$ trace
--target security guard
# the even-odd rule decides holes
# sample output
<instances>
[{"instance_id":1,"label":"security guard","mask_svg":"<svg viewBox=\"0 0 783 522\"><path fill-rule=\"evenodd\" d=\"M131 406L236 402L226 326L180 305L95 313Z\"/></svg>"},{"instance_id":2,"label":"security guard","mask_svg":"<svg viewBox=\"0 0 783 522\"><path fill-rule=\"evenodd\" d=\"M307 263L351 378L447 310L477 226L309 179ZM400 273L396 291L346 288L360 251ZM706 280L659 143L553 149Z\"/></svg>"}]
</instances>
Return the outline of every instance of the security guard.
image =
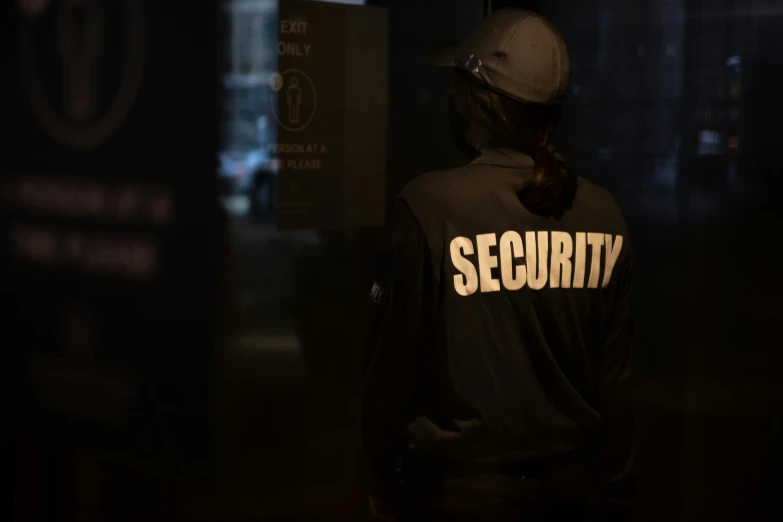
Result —
<instances>
[{"instance_id":1,"label":"security guard","mask_svg":"<svg viewBox=\"0 0 783 522\"><path fill-rule=\"evenodd\" d=\"M395 520L625 520L629 515L634 425L630 404L632 305L632 262L627 228L616 202L608 192L580 177L548 143L569 83L570 62L561 34L541 16L521 10L503 10L488 16L457 50L454 85L450 99L452 128L459 147L474 158L466 167L423 175L409 184L399 196L384 246L373 263L375 282L370 293L374 319L362 395L362 439L370 476L371 505L376 518Z\"/></svg>"}]
</instances>

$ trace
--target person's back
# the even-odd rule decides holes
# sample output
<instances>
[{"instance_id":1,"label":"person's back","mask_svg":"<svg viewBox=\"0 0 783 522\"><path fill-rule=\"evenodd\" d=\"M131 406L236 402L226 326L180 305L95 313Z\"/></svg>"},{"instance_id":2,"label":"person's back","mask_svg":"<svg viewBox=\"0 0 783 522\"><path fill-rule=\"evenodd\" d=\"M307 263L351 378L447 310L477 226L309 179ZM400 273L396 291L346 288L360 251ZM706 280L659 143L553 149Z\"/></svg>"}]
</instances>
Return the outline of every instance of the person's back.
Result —
<instances>
[{"instance_id":1,"label":"person's back","mask_svg":"<svg viewBox=\"0 0 783 522\"><path fill-rule=\"evenodd\" d=\"M515 196L532 174L533 165L528 157L511 151L490 150L468 166L456 170L425 175L407 187L401 196L421 225L440 276L441 303L438 310L437 339L447 353L450 386L459 401L481 420L494 441L487 447L475 450L474 458L503 459L542 457L582 448L587 435L599 421L597 377L613 368L596 368L596 364L607 352L612 321L620 320L612 307L628 305L617 292L627 288L630 266L627 232L617 204L606 191L582 179L572 209L559 220L540 217L527 210ZM453 414L432 411L432 418L464 418L464 411Z\"/></svg>"},{"instance_id":2,"label":"person's back","mask_svg":"<svg viewBox=\"0 0 783 522\"><path fill-rule=\"evenodd\" d=\"M494 14L462 46L482 53L458 56L451 116L457 144L476 158L463 168L427 174L413 181L400 193L386 248L376 264L372 302L381 308L375 351L364 383L363 418L365 450L371 461L371 475L377 483L396 479L382 470L393 467L391 455L402 438L410 445L402 462L407 515L434 520L459 513L479 519L579 519L589 498L591 482L598 481L596 504L618 516L629 497L625 489L633 426L629 392L632 316L632 263L627 229L615 200L604 190L582 178L546 144L557 120L568 76L567 54L556 30L540 17L521 10ZM540 76L538 82L511 81L509 70ZM515 56L491 49L509 49L514 43L525 62L514 67Z\"/></svg>"},{"instance_id":3,"label":"person's back","mask_svg":"<svg viewBox=\"0 0 783 522\"><path fill-rule=\"evenodd\" d=\"M631 261L627 230L618 206L607 191L581 178L572 207L559 221L530 213L516 195L534 173L531 158L513 150L489 150L465 168L423 175L408 186L400 196L422 228L440 279L440 302L436 316L435 352L440 355L431 372L439 377L424 394L434 396L421 402L438 405L434 410L419 409L419 423L430 421L441 430L422 430L417 443L453 461L507 464L532 461L555 462L562 457L577 462L593 449L590 439L611 400L627 401L629 361ZM460 437L450 438L448 432L455 429L451 419L467 420L470 426ZM462 480L460 496L469 487Z\"/></svg>"}]
</instances>

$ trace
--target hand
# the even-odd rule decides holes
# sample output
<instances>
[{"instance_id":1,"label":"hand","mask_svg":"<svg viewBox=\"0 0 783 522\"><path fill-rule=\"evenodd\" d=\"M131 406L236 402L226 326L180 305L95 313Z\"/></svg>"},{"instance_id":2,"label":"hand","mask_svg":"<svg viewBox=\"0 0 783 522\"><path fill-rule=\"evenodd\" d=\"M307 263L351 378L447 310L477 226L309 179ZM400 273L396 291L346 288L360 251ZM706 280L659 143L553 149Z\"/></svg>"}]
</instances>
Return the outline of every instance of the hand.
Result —
<instances>
[{"instance_id":1,"label":"hand","mask_svg":"<svg viewBox=\"0 0 783 522\"><path fill-rule=\"evenodd\" d=\"M452 421L459 431L451 431L443 430L426 417L419 417L409 424L406 431L408 439L413 443L416 448L427 451L434 450L441 448L445 445L463 437L472 435L482 427L481 422L477 419L472 419L468 421L463 421L455 419Z\"/></svg>"}]
</instances>

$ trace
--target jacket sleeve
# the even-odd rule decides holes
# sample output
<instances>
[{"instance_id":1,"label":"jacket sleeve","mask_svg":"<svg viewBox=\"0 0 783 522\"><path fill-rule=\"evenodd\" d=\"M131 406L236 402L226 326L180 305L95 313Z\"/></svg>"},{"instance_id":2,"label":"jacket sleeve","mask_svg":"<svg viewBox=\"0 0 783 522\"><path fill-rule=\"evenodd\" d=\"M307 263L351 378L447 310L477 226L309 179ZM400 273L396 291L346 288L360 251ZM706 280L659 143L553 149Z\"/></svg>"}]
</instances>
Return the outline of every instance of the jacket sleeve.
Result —
<instances>
[{"instance_id":1,"label":"jacket sleeve","mask_svg":"<svg viewBox=\"0 0 783 522\"><path fill-rule=\"evenodd\" d=\"M626 521L631 519L635 494L635 460L638 438L637 418L632 403L632 352L634 323L633 266L632 255L629 248L620 258L607 297L604 319L604 337L597 363L598 375L599 408L602 418L597 434L594 468L599 482L591 511L591 521Z\"/></svg>"},{"instance_id":2,"label":"jacket sleeve","mask_svg":"<svg viewBox=\"0 0 783 522\"><path fill-rule=\"evenodd\" d=\"M370 480L370 495L375 501L391 509L395 508L398 481L395 461L401 447L404 429L413 418L413 405L418 387L422 385L431 352L434 310L437 297L437 275L425 236L407 204L401 199L397 202L383 245L371 264L374 281L368 297L370 328L366 348L361 403L362 446Z\"/></svg>"}]
</instances>

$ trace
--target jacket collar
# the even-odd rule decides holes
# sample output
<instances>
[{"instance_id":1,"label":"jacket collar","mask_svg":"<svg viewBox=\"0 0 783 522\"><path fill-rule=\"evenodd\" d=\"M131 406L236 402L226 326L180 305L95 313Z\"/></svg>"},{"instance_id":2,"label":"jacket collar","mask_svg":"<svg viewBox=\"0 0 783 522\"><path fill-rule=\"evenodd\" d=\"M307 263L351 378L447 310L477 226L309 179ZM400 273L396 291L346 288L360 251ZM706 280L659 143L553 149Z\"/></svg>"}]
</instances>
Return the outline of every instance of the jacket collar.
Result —
<instances>
[{"instance_id":1,"label":"jacket collar","mask_svg":"<svg viewBox=\"0 0 783 522\"><path fill-rule=\"evenodd\" d=\"M523 169L532 169L535 163L532 157L516 150L505 148L489 148L481 151L480 155L469 164L474 165L490 165L510 168Z\"/></svg>"}]
</instances>

